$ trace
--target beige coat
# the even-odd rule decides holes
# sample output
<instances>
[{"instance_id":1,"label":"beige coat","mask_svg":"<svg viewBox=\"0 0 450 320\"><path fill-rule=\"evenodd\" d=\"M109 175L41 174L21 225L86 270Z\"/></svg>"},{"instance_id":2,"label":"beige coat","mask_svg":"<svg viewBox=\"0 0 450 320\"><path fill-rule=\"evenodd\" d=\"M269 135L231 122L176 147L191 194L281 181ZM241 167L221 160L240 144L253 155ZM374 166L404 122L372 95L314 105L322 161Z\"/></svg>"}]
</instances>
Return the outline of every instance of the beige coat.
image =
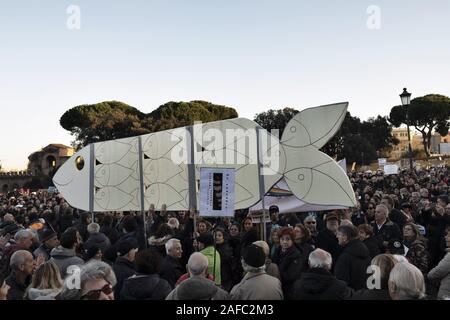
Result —
<instances>
[{"instance_id":1,"label":"beige coat","mask_svg":"<svg viewBox=\"0 0 450 320\"><path fill-rule=\"evenodd\" d=\"M265 273L264 271L259 273L247 273L239 284L235 285L231 291L230 294L232 300L283 300L283 294L281 286L281 282L276 278Z\"/></svg>"},{"instance_id":2,"label":"beige coat","mask_svg":"<svg viewBox=\"0 0 450 320\"><path fill-rule=\"evenodd\" d=\"M450 251L448 251L444 258L440 261L438 265L429 272L427 277L431 280L440 280L440 285L438 295L438 299L442 299L446 297L450 299Z\"/></svg>"}]
</instances>

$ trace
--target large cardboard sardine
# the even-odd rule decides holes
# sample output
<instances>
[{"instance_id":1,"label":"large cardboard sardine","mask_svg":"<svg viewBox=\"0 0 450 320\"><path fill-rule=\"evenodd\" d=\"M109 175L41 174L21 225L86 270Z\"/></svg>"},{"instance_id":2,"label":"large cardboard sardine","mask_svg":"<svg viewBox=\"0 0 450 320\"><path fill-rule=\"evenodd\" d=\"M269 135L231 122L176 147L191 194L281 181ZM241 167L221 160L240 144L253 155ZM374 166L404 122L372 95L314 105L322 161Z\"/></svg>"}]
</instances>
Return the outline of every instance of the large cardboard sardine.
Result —
<instances>
[{"instance_id":1,"label":"large cardboard sardine","mask_svg":"<svg viewBox=\"0 0 450 320\"><path fill-rule=\"evenodd\" d=\"M64 163L55 174L53 182L65 199L74 207L88 211L139 211L142 205L146 208L153 203L158 211L164 203L168 210L189 210L189 187L195 185L197 200L199 202L199 189L200 169L206 167L235 169L235 209L248 208L261 200L260 181L262 181L264 192L268 192L283 176L293 194L305 203L323 205L355 206L356 202L353 190L345 171L331 158L319 150L339 129L345 117L348 103L340 103L306 109L294 116L286 126L281 139L262 128L256 123L244 118L239 118L208 123L158 132L135 137L95 143L80 150ZM195 171L195 183L189 183L189 165L193 159L194 170L191 170L191 178Z\"/></svg>"}]
</instances>

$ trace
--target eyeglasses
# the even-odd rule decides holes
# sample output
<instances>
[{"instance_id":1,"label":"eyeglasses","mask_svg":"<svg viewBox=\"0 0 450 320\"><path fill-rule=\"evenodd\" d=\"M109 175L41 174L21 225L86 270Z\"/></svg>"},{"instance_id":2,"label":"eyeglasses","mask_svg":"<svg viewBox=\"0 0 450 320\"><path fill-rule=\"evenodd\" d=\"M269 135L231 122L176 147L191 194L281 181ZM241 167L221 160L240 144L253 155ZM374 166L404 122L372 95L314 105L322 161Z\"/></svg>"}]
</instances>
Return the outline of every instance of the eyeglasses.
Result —
<instances>
[{"instance_id":1,"label":"eyeglasses","mask_svg":"<svg viewBox=\"0 0 450 320\"><path fill-rule=\"evenodd\" d=\"M112 286L108 283L100 289L90 291L81 297L81 299L86 300L98 300L102 292L106 295L112 294L113 290Z\"/></svg>"}]
</instances>

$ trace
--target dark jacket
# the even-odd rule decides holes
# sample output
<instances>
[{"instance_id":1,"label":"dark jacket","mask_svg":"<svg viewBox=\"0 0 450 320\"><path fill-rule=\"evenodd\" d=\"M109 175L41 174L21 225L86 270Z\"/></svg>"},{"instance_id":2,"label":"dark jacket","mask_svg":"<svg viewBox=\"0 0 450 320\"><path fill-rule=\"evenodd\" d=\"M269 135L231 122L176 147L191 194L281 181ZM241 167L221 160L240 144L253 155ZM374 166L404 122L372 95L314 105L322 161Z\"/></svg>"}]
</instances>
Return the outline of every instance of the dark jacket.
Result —
<instances>
[{"instance_id":1,"label":"dark jacket","mask_svg":"<svg viewBox=\"0 0 450 320\"><path fill-rule=\"evenodd\" d=\"M339 280L327 270L322 268L312 268L302 274L301 278L294 283L295 291L294 296L296 300L341 300L348 299L351 295L352 291L344 281Z\"/></svg>"},{"instance_id":2,"label":"dark jacket","mask_svg":"<svg viewBox=\"0 0 450 320\"><path fill-rule=\"evenodd\" d=\"M358 239L354 239L344 246L342 252L335 265L334 272L336 278L344 281L353 289L357 290L367 288L366 282L368 277L367 268L370 264L371 261L368 248Z\"/></svg>"},{"instance_id":3,"label":"dark jacket","mask_svg":"<svg viewBox=\"0 0 450 320\"><path fill-rule=\"evenodd\" d=\"M373 228L374 235L376 236L381 252L382 253L386 252L386 247L382 246L384 241L397 240L401 241L402 237L402 234L398 226L398 225L391 221L387 220L382 226L379 230L376 221L372 222L371 225Z\"/></svg>"},{"instance_id":4,"label":"dark jacket","mask_svg":"<svg viewBox=\"0 0 450 320\"><path fill-rule=\"evenodd\" d=\"M330 253L334 262L337 261L342 249L339 245L336 235L328 229L324 229L318 233L316 240L316 247L324 250Z\"/></svg>"},{"instance_id":5,"label":"dark jacket","mask_svg":"<svg viewBox=\"0 0 450 320\"><path fill-rule=\"evenodd\" d=\"M364 245L365 244L369 251L370 258L373 259L373 258L381 253L378 239L374 236L371 236L363 241Z\"/></svg>"},{"instance_id":6,"label":"dark jacket","mask_svg":"<svg viewBox=\"0 0 450 320\"><path fill-rule=\"evenodd\" d=\"M24 300L24 296L26 289L31 282L31 276L27 278L24 284L19 283L16 279L16 275L14 271L12 271L10 275L5 279L5 282L10 288L7 295L7 300Z\"/></svg>"},{"instance_id":7,"label":"dark jacket","mask_svg":"<svg viewBox=\"0 0 450 320\"><path fill-rule=\"evenodd\" d=\"M215 249L219 252L221 260L221 285L226 291L230 291L232 287L232 276L233 252L231 248L228 243L224 242L223 244L217 244Z\"/></svg>"},{"instance_id":8,"label":"dark jacket","mask_svg":"<svg viewBox=\"0 0 450 320\"><path fill-rule=\"evenodd\" d=\"M102 253L104 253L106 249L110 247L111 243L107 236L105 234L98 232L100 233L96 233L90 234L90 235L87 241L85 242L84 247L85 251L89 251L90 248L96 246L100 249Z\"/></svg>"},{"instance_id":9,"label":"dark jacket","mask_svg":"<svg viewBox=\"0 0 450 320\"><path fill-rule=\"evenodd\" d=\"M116 299L119 299L121 290L123 285L123 282L128 278L135 274L135 267L134 263L123 257L118 257L116 261L112 266L114 272L116 277L117 282L114 291Z\"/></svg>"},{"instance_id":10,"label":"dark jacket","mask_svg":"<svg viewBox=\"0 0 450 320\"><path fill-rule=\"evenodd\" d=\"M118 240L120 235L118 230L115 228L114 227L105 225L100 228L100 232L106 235L110 241L110 242L113 246L117 241Z\"/></svg>"},{"instance_id":11,"label":"dark jacket","mask_svg":"<svg viewBox=\"0 0 450 320\"><path fill-rule=\"evenodd\" d=\"M394 208L393 208L389 214L389 220L390 220L396 224L400 228L398 229L403 230L403 226L406 224L407 220L406 216L400 211Z\"/></svg>"},{"instance_id":12,"label":"dark jacket","mask_svg":"<svg viewBox=\"0 0 450 320\"><path fill-rule=\"evenodd\" d=\"M168 282L172 289L175 288L175 285L178 279L186 272L185 268L181 265L179 260L169 255L167 255L164 259L162 265L160 276Z\"/></svg>"},{"instance_id":13,"label":"dark jacket","mask_svg":"<svg viewBox=\"0 0 450 320\"><path fill-rule=\"evenodd\" d=\"M380 289L362 289L357 291L352 295L351 300L391 300L388 289L387 288L383 289L384 288Z\"/></svg>"},{"instance_id":14,"label":"dark jacket","mask_svg":"<svg viewBox=\"0 0 450 320\"><path fill-rule=\"evenodd\" d=\"M306 269L307 263L307 257L303 256L301 252L293 245L287 252L283 253L281 247L276 250L273 261L278 265L281 279L282 287L285 299L294 299L294 282L299 279L302 273Z\"/></svg>"},{"instance_id":15,"label":"dark jacket","mask_svg":"<svg viewBox=\"0 0 450 320\"><path fill-rule=\"evenodd\" d=\"M125 280L120 294L121 299L126 300L164 300L171 291L172 290L168 282L160 277L158 274L139 274L139 273Z\"/></svg>"}]
</instances>

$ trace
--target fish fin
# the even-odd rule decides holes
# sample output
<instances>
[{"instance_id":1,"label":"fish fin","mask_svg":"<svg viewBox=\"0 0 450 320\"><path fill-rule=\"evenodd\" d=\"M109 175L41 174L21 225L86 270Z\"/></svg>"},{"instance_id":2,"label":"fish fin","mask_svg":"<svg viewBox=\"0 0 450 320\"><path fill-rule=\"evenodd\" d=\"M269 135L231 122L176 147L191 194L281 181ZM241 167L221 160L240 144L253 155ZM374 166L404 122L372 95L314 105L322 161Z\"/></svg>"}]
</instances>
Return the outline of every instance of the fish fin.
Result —
<instances>
[{"instance_id":1,"label":"fish fin","mask_svg":"<svg viewBox=\"0 0 450 320\"><path fill-rule=\"evenodd\" d=\"M350 182L344 170L334 161L329 161L311 168L298 168L288 171L285 175L286 181L291 191L297 198L306 203L318 205L335 205L352 207L356 205L356 199Z\"/></svg>"},{"instance_id":2,"label":"fish fin","mask_svg":"<svg viewBox=\"0 0 450 320\"><path fill-rule=\"evenodd\" d=\"M291 147L305 147L311 145L319 149L323 146L334 136L341 126L345 118L348 105L348 101L343 103L340 103L305 109L294 116L287 125L283 133L281 141L283 145Z\"/></svg>"}]
</instances>

